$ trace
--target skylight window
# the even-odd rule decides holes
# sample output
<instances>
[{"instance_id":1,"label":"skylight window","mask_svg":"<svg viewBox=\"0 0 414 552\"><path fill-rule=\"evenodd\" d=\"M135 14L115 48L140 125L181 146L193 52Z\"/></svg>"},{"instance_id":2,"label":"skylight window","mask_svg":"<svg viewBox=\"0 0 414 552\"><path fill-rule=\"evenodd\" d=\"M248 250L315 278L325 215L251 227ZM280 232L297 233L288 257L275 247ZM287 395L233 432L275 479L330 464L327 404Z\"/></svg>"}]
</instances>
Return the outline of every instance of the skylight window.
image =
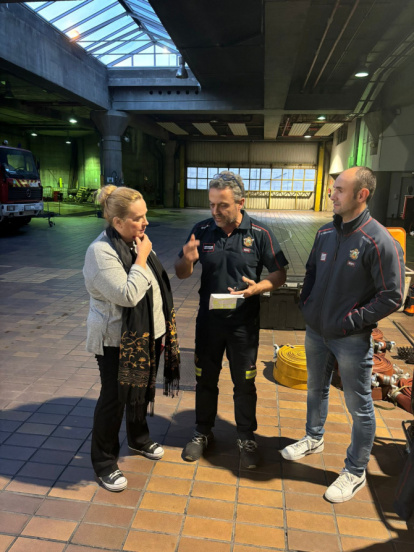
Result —
<instances>
[{"instance_id":1,"label":"skylight window","mask_svg":"<svg viewBox=\"0 0 414 552\"><path fill-rule=\"evenodd\" d=\"M32 10L92 55L108 66L113 67L165 67L178 66L178 51L147 0L125 0L121 3L116 0L64 0L51 2L25 2L26 6Z\"/></svg>"}]
</instances>

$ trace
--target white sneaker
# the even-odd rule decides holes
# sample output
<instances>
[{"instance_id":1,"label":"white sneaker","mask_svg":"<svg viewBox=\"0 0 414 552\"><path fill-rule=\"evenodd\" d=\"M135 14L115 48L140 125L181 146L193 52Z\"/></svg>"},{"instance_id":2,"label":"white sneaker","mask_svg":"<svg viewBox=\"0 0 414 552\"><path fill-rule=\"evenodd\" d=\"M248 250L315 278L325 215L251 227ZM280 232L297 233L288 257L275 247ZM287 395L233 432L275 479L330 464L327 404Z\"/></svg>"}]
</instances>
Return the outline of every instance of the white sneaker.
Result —
<instances>
[{"instance_id":1,"label":"white sneaker","mask_svg":"<svg viewBox=\"0 0 414 552\"><path fill-rule=\"evenodd\" d=\"M101 481L103 486L108 490L114 492L118 492L124 490L127 486L127 480L122 473L119 469L106 476L99 477L100 481Z\"/></svg>"},{"instance_id":2,"label":"white sneaker","mask_svg":"<svg viewBox=\"0 0 414 552\"><path fill-rule=\"evenodd\" d=\"M360 490L366 485L366 476L365 472L361 477L356 476L344 469L343 469L337 479L329 486L324 495L327 500L334 503L344 502L349 500Z\"/></svg>"},{"instance_id":3,"label":"white sneaker","mask_svg":"<svg viewBox=\"0 0 414 552\"><path fill-rule=\"evenodd\" d=\"M280 451L283 458L287 460L296 460L300 459L309 454L318 453L323 452L324 448L324 441L323 436L320 440L314 439L309 436L305 436L305 437L293 444L286 447Z\"/></svg>"}]
</instances>

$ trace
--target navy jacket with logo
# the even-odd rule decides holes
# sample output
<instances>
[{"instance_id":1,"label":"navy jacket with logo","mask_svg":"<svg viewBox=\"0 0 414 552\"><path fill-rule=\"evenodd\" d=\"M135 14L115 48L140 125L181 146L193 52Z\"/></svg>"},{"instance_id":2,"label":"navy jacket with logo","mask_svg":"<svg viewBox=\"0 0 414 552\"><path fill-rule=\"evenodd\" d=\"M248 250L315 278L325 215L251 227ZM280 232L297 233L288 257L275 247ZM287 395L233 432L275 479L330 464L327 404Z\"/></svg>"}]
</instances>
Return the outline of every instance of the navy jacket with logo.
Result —
<instances>
[{"instance_id":1,"label":"navy jacket with logo","mask_svg":"<svg viewBox=\"0 0 414 552\"><path fill-rule=\"evenodd\" d=\"M335 215L333 222L326 224L318 232L306 268L306 273L301 298L301 308L307 325L326 338L336 338L354 333L369 332L376 327L378 321L387 316L401 306L403 293L405 272L402 248L384 227L370 216L367 208L354 220L342 224L342 217Z\"/></svg>"},{"instance_id":2,"label":"navy jacket with logo","mask_svg":"<svg viewBox=\"0 0 414 552\"><path fill-rule=\"evenodd\" d=\"M191 231L186 241L194 234L196 239L201 241L198 249L200 262L202 266L200 293L200 314L208 313L210 293L228 293L228 287L232 288L241 283L243 275L259 283L264 266L270 273L283 269L288 263L273 232L265 225L250 216L243 210L243 218L241 224L229 236L220 228L216 224L212 217L196 224ZM230 310L226 309L217 311L214 315L236 324L243 324L256 318L259 312L259 294L240 301L235 309ZM181 249L179 256L184 255Z\"/></svg>"}]
</instances>

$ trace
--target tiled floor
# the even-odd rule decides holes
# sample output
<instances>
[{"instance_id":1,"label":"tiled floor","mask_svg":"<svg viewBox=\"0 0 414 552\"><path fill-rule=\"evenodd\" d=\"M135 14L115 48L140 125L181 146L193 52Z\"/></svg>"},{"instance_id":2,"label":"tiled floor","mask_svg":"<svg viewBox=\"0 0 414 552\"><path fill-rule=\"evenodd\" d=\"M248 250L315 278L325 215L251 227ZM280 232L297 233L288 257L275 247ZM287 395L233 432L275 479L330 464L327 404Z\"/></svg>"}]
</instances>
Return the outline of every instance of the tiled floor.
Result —
<instances>
[{"instance_id":1,"label":"tiled floor","mask_svg":"<svg viewBox=\"0 0 414 552\"><path fill-rule=\"evenodd\" d=\"M368 484L352 501L334 506L323 499L324 490L341 468L352 428L340 389L332 388L324 453L293 463L283 462L277 450L304 434L306 391L295 391L276 384L273 378L273 344L303 344L304 331L261 331L258 368L258 439L263 457L261 465L255 472L241 470L236 449L231 382L225 362L220 384L219 413L215 430L216 444L209 454L194 465L181 460L181 449L191 435L194 422L194 391L184 389L176 399L157 396L155 415L150 421L152 436L165 444L166 455L159 463L130 454L123 443L120 465L128 478L128 489L120 494L106 492L95 480L89 461L90 435L95 402L99 392L99 379L95 359L84 350L85 328L88 300L81 273L85 248L105 225L95 217L55 218L56 226L49 228L46 220L37 220L14 236L0 236L0 310L2 359L0 373L0 552L68 552L117 551L208 552L321 551L412 552L414 548L414 525L401 522L392 509L393 494L404 459L404 436L400 422L412 416L399 409L377 410L377 435L369 467ZM183 356L192 354L199 270L189 280L179 281L173 274L173 261L193 222L207 216L206 211L156 211L148 232L156 250L172 279ZM258 212L254 215L271 225L286 251L293 274L301 275L316 229L331 217L325 214L282 212ZM407 347L408 343L391 321L398 320L414 333L414 321L399 312L380 324L386 338Z\"/></svg>"}]
</instances>

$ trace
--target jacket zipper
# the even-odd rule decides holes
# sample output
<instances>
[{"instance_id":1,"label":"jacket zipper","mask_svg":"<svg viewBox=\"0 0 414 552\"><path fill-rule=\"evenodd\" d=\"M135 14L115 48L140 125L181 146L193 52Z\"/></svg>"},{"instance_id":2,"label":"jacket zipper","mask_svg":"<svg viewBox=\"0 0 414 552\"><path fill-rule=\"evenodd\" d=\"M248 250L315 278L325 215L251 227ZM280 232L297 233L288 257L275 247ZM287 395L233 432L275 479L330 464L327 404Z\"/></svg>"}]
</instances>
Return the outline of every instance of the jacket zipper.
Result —
<instances>
[{"instance_id":1,"label":"jacket zipper","mask_svg":"<svg viewBox=\"0 0 414 552\"><path fill-rule=\"evenodd\" d=\"M337 257L337 253L338 253L341 241L342 233L342 228L341 230L337 230L337 241L336 245L333 259L331 262L331 264L328 278L327 285L325 289L325 294L324 294L321 306L321 332L323 336L323 333L324 328L323 325L323 310L325 299L327 292L330 279Z\"/></svg>"}]
</instances>

